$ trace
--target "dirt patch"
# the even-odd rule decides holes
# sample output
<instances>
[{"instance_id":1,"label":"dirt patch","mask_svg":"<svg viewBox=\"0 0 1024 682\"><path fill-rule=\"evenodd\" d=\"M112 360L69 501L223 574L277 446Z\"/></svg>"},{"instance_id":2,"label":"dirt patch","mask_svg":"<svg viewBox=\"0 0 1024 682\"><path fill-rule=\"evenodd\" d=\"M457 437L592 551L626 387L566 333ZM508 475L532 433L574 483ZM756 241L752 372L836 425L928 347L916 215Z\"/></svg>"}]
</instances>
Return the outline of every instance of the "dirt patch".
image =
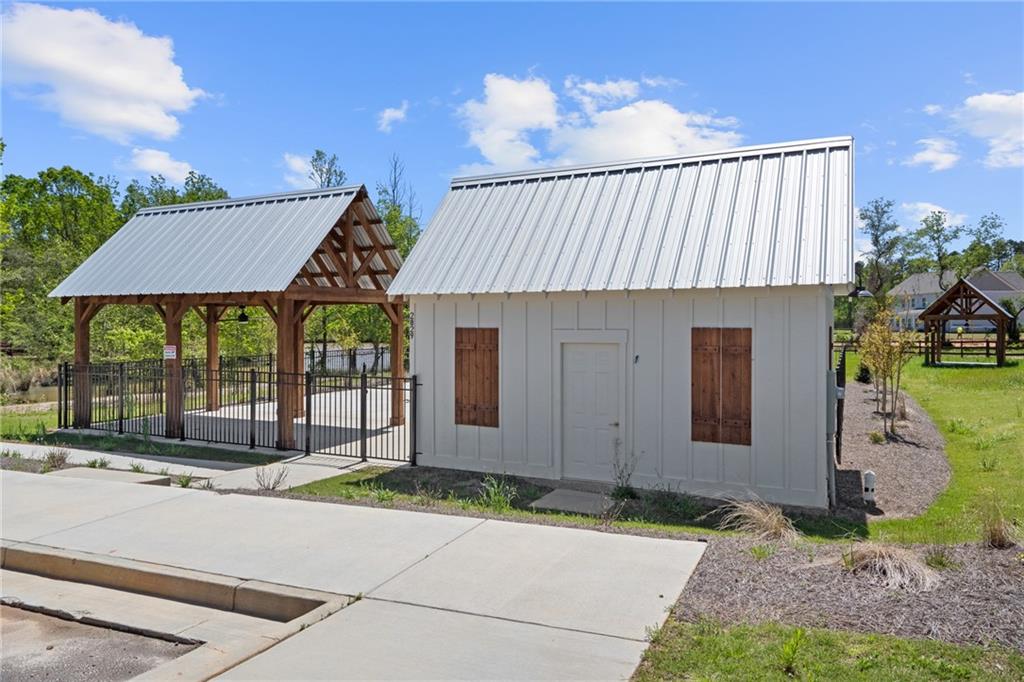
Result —
<instances>
[{"instance_id":1,"label":"dirt patch","mask_svg":"<svg viewBox=\"0 0 1024 682\"><path fill-rule=\"evenodd\" d=\"M184 645L79 623L3 605L0 609L3 641L3 656L0 665L0 678L14 680L52 680L64 682L90 682L94 680L128 680L193 650L196 645Z\"/></svg>"},{"instance_id":2,"label":"dirt patch","mask_svg":"<svg viewBox=\"0 0 1024 682\"><path fill-rule=\"evenodd\" d=\"M1019 556L1021 549L991 550L969 545L947 547L948 556L957 566L938 571L939 582L931 591L913 593L885 588L863 574L853 574L842 567L842 553L850 548L845 542L826 545L809 543L774 548L774 553L748 538L713 538L675 608L675 617L691 622L707 616L727 624L769 622L937 639L957 643L981 644L996 642L1024 652L1024 563ZM925 547L911 547L915 553L924 557Z\"/></svg>"},{"instance_id":3,"label":"dirt patch","mask_svg":"<svg viewBox=\"0 0 1024 682\"><path fill-rule=\"evenodd\" d=\"M851 381L847 384L844 411L842 461L837 470L837 515L856 520L905 518L920 515L949 484L950 468L944 452L944 439L925 411L910 397L906 396L906 419L897 421L898 438L877 444L870 441L870 433L883 434L881 415L875 411L875 393L872 386ZM876 477L876 505L870 509L862 501L862 473L868 470L875 471Z\"/></svg>"}]
</instances>

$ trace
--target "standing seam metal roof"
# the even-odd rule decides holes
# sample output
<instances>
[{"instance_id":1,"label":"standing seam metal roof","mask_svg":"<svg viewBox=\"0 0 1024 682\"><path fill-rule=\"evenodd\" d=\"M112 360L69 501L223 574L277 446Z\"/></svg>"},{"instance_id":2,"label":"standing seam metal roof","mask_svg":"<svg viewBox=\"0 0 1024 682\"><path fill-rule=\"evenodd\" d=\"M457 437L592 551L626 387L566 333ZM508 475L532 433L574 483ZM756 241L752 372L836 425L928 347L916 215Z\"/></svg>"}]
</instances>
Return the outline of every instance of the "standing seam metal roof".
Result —
<instances>
[{"instance_id":1,"label":"standing seam metal roof","mask_svg":"<svg viewBox=\"0 0 1024 682\"><path fill-rule=\"evenodd\" d=\"M362 205L379 241L386 246L392 243L362 185L322 189L142 209L49 294L54 297L110 295L233 293L282 291L290 285L304 264L313 274L321 271L311 256L352 202L361 196ZM359 246L372 246L362 224L354 232L354 242ZM394 267L402 265L396 251L386 252ZM371 267L382 270L386 267L376 254ZM360 281L361 287L372 288L372 283L366 275ZM391 277L379 275L382 286L388 286ZM331 284L326 277L315 282L322 287Z\"/></svg>"},{"instance_id":2,"label":"standing seam metal roof","mask_svg":"<svg viewBox=\"0 0 1024 682\"><path fill-rule=\"evenodd\" d=\"M729 150L717 153L456 179L389 291L390 295L675 289L828 284L850 284L853 280L853 141L850 136Z\"/></svg>"}]
</instances>

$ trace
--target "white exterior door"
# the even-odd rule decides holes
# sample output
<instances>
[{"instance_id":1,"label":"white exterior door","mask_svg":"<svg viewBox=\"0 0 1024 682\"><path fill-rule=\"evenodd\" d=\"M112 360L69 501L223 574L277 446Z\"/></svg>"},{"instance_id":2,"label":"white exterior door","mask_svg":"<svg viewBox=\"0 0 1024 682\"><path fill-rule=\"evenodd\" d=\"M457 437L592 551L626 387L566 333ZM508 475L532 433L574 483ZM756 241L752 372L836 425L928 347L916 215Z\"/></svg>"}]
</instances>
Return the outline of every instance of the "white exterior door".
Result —
<instances>
[{"instance_id":1,"label":"white exterior door","mask_svg":"<svg viewBox=\"0 0 1024 682\"><path fill-rule=\"evenodd\" d=\"M608 481L613 480L613 465L616 443L621 434L620 417L622 404L620 366L620 350L618 344L600 343L562 343L562 445L563 475L568 478Z\"/></svg>"}]
</instances>

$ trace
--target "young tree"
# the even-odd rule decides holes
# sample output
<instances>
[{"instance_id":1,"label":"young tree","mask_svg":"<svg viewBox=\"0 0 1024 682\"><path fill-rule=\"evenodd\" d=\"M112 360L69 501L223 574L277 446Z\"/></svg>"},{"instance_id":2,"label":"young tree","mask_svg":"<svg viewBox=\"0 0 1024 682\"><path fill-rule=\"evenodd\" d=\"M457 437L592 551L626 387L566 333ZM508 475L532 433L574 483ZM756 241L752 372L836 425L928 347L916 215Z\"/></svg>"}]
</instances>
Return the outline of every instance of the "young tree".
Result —
<instances>
[{"instance_id":1,"label":"young tree","mask_svg":"<svg viewBox=\"0 0 1024 682\"><path fill-rule=\"evenodd\" d=\"M1024 312L1024 297L1019 297L1013 298L1009 297L1005 297L998 302L1011 316L1009 327L1007 331L1010 341L1015 342L1020 342L1020 317L1022 312Z\"/></svg>"},{"instance_id":2,"label":"young tree","mask_svg":"<svg viewBox=\"0 0 1024 682\"><path fill-rule=\"evenodd\" d=\"M403 259L408 255L420 234L419 219L419 209L414 191L405 177L405 166L396 153L389 160L387 179L377 184L378 199L377 206L390 235Z\"/></svg>"},{"instance_id":3,"label":"young tree","mask_svg":"<svg viewBox=\"0 0 1024 682\"><path fill-rule=\"evenodd\" d=\"M903 368L912 356L917 337L914 331L894 331L892 313L887 309L880 309L861 338L861 354L864 364L870 369L876 388L876 409L883 417L883 430L895 436Z\"/></svg>"},{"instance_id":4,"label":"young tree","mask_svg":"<svg viewBox=\"0 0 1024 682\"><path fill-rule=\"evenodd\" d=\"M317 188L324 188L335 187L344 185L347 178L345 171L341 167L337 155L333 154L329 155L321 149L316 149L310 160L310 171L308 176Z\"/></svg>"},{"instance_id":5,"label":"young tree","mask_svg":"<svg viewBox=\"0 0 1024 682\"><path fill-rule=\"evenodd\" d=\"M939 284L943 291L953 284L949 275L954 269L956 259L952 257L949 248L952 243L959 238L963 231L963 226L948 225L948 216L945 212L933 211L921 221L921 227L914 232L914 241L920 245L920 251L930 260L939 276Z\"/></svg>"},{"instance_id":6,"label":"young tree","mask_svg":"<svg viewBox=\"0 0 1024 682\"><path fill-rule=\"evenodd\" d=\"M893 217L894 202L883 198L876 198L867 203L859 212L859 217L862 223L861 231L867 235L872 248L866 254L868 278L866 288L876 296L888 289L895 274L893 262L901 243L901 238L898 232L899 225Z\"/></svg>"}]
</instances>

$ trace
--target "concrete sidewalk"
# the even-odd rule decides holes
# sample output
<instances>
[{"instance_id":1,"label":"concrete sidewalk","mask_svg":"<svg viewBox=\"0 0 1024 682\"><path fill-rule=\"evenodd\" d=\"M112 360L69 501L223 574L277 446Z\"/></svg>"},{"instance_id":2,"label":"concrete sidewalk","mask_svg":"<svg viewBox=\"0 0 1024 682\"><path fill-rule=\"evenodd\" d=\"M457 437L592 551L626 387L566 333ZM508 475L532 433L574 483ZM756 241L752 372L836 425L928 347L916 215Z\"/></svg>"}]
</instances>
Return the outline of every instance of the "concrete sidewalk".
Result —
<instances>
[{"instance_id":1,"label":"concrete sidewalk","mask_svg":"<svg viewBox=\"0 0 1024 682\"><path fill-rule=\"evenodd\" d=\"M79 480L6 472L1 475L4 539L36 543L364 597L362 601L313 626L243 664L227 676L239 679L322 678L486 678L611 679L629 677L642 653L648 628L661 625L702 555L703 544L435 514Z\"/></svg>"}]
</instances>

